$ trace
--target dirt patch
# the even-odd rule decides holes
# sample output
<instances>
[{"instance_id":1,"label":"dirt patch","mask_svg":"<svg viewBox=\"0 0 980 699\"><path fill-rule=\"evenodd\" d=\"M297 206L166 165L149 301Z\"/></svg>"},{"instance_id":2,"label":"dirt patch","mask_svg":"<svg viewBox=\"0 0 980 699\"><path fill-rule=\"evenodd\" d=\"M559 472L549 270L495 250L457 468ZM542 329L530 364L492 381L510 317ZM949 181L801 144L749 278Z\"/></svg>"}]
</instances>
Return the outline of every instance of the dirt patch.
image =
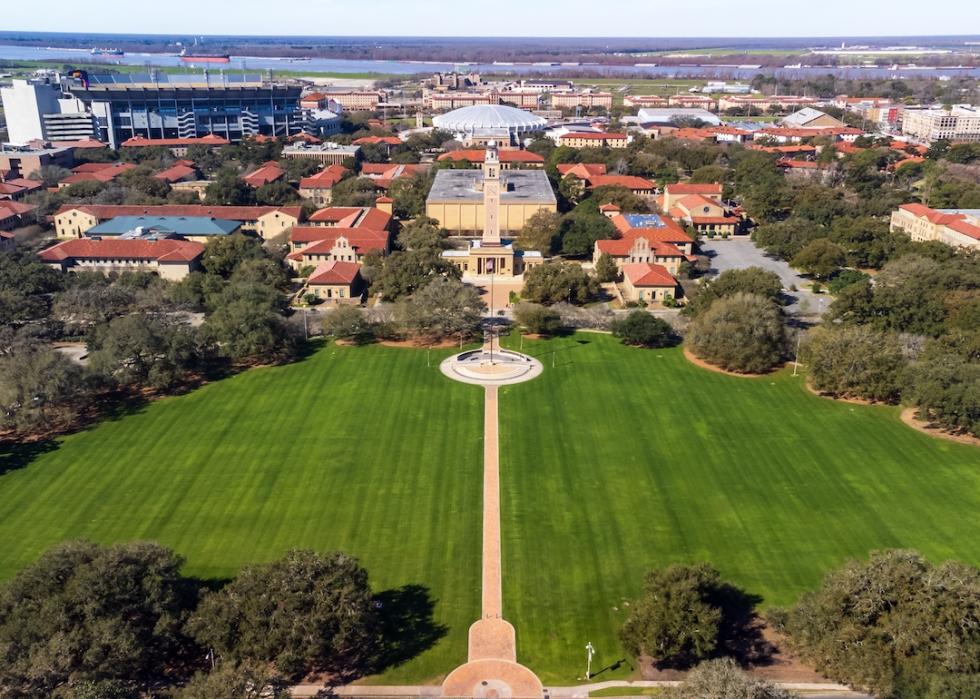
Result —
<instances>
[{"instance_id":1,"label":"dirt patch","mask_svg":"<svg viewBox=\"0 0 980 699\"><path fill-rule=\"evenodd\" d=\"M858 405L886 405L886 403L879 401L854 397L840 397L820 391L814 387L808 377L804 384L807 391L819 397L846 403Z\"/></svg>"},{"instance_id":2,"label":"dirt patch","mask_svg":"<svg viewBox=\"0 0 980 699\"><path fill-rule=\"evenodd\" d=\"M441 349L457 347L460 346L458 340L444 340L437 342L430 342L420 338L412 338L414 339L396 340L382 340L377 343L387 347L402 348L425 349Z\"/></svg>"},{"instance_id":3,"label":"dirt patch","mask_svg":"<svg viewBox=\"0 0 980 699\"><path fill-rule=\"evenodd\" d=\"M916 407L909 407L903 409L900 414L901 420L907 425L921 432L931 436L974 446L980 446L980 438L967 434L959 434L950 432L927 421L922 420L916 417Z\"/></svg>"},{"instance_id":4,"label":"dirt patch","mask_svg":"<svg viewBox=\"0 0 980 699\"><path fill-rule=\"evenodd\" d=\"M819 673L815 669L790 651L785 636L768 626L761 617L755 616L747 628L748 642L743 644L734 638L721 649L721 654L731 656L748 674L755 677L780 682L828 683L833 682ZM645 656L639 659L639 670L642 680L673 681L683 681L688 673L688 670L666 669L658 669L649 657ZM752 652L746 652L747 647L752 647Z\"/></svg>"},{"instance_id":5,"label":"dirt patch","mask_svg":"<svg viewBox=\"0 0 980 699\"><path fill-rule=\"evenodd\" d=\"M699 358L690 351L687 346L683 346L683 355L689 362L699 367L713 372L735 377L746 378L757 378L765 376L767 374L753 373L741 373L730 371L709 363Z\"/></svg>"}]
</instances>

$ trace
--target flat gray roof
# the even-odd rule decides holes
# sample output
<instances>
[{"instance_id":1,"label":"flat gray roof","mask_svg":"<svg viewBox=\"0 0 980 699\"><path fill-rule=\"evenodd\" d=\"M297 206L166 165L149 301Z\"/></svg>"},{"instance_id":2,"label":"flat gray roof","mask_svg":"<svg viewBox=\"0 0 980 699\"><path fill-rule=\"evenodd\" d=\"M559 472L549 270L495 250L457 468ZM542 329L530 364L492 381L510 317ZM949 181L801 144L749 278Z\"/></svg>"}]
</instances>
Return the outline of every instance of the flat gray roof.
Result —
<instances>
[{"instance_id":1,"label":"flat gray roof","mask_svg":"<svg viewBox=\"0 0 980 699\"><path fill-rule=\"evenodd\" d=\"M501 175L501 202L514 204L522 202L556 204L556 198L547 175L543 170L502 170ZM438 171L426 202L482 201L484 195L482 189L476 188L483 178L483 170L462 170L444 169Z\"/></svg>"}]
</instances>

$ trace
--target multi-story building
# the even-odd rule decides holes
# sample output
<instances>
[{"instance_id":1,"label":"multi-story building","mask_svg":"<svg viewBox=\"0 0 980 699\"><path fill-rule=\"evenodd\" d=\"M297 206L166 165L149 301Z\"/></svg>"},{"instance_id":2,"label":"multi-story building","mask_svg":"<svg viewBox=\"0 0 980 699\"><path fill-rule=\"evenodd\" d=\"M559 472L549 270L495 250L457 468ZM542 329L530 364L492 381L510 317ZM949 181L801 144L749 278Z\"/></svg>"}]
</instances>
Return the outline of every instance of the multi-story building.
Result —
<instances>
[{"instance_id":1,"label":"multi-story building","mask_svg":"<svg viewBox=\"0 0 980 699\"><path fill-rule=\"evenodd\" d=\"M712 111L718 109L718 100L706 95L688 94L681 94L668 97L668 105L686 108L699 108Z\"/></svg>"},{"instance_id":2,"label":"multi-story building","mask_svg":"<svg viewBox=\"0 0 980 699\"><path fill-rule=\"evenodd\" d=\"M772 95L768 96L723 96L718 101L718 110L736 109L749 111L753 108L762 111L767 111L772 109L787 110L820 105L822 101L812 97L783 95Z\"/></svg>"},{"instance_id":3,"label":"multi-story building","mask_svg":"<svg viewBox=\"0 0 980 699\"><path fill-rule=\"evenodd\" d=\"M902 118L902 132L916 139L929 143L940 140L980 142L980 110L976 106L958 105L948 109L915 108L909 107L905 109Z\"/></svg>"},{"instance_id":4,"label":"multi-story building","mask_svg":"<svg viewBox=\"0 0 980 699\"><path fill-rule=\"evenodd\" d=\"M913 240L921 242L936 241L955 247L964 247L980 249L980 209L964 210L946 209L936 210L920 204L913 203L902 205L891 214L890 227L891 231L904 233Z\"/></svg>"},{"instance_id":5,"label":"multi-story building","mask_svg":"<svg viewBox=\"0 0 980 699\"><path fill-rule=\"evenodd\" d=\"M65 97L59 80L50 77L27 80L13 80L10 86L0 88L0 99L3 104L8 131L8 140L15 144L25 144L35 141L72 141L93 138L97 133L97 125L91 112L80 101Z\"/></svg>"},{"instance_id":6,"label":"multi-story building","mask_svg":"<svg viewBox=\"0 0 980 699\"><path fill-rule=\"evenodd\" d=\"M74 149L61 147L18 147L1 144L0 149L0 170L5 171L8 178L27 178L47 165L56 165L70 169L74 164Z\"/></svg>"},{"instance_id":7,"label":"multi-story building","mask_svg":"<svg viewBox=\"0 0 980 699\"><path fill-rule=\"evenodd\" d=\"M669 98L655 95L626 95L623 99L623 103L625 107L652 108L667 107L669 104Z\"/></svg>"},{"instance_id":8,"label":"multi-story building","mask_svg":"<svg viewBox=\"0 0 980 699\"><path fill-rule=\"evenodd\" d=\"M510 90L499 92L499 102L526 109L538 109L541 103L542 93L537 91L526 90L522 88L517 88Z\"/></svg>"},{"instance_id":9,"label":"multi-story building","mask_svg":"<svg viewBox=\"0 0 980 699\"><path fill-rule=\"evenodd\" d=\"M570 109L581 108L588 109L595 108L612 109L612 94L608 92L602 92L587 90L585 91L558 91L550 93L551 105L553 109Z\"/></svg>"},{"instance_id":10,"label":"multi-story building","mask_svg":"<svg viewBox=\"0 0 980 699\"><path fill-rule=\"evenodd\" d=\"M576 148L600 148L604 147L616 149L623 149L627 147L629 142L629 137L624 133L592 132L579 132L573 131L558 137L558 145Z\"/></svg>"},{"instance_id":11,"label":"multi-story building","mask_svg":"<svg viewBox=\"0 0 980 699\"><path fill-rule=\"evenodd\" d=\"M434 111L444 111L478 105L495 105L500 103L500 94L495 91L473 92L456 91L448 92L438 92L426 91L423 95L423 106Z\"/></svg>"},{"instance_id":12,"label":"multi-story building","mask_svg":"<svg viewBox=\"0 0 980 699\"><path fill-rule=\"evenodd\" d=\"M103 222L121 216L211 217L218 219L240 222L243 231L253 232L263 239L272 238L297 225L303 218L302 206L218 206L196 205L123 205L65 204L53 216L57 238L83 238L90 229Z\"/></svg>"},{"instance_id":13,"label":"multi-story building","mask_svg":"<svg viewBox=\"0 0 980 699\"><path fill-rule=\"evenodd\" d=\"M386 101L387 95L384 91L376 90L349 90L345 91L325 91L321 93L328 101L332 101L340 105L343 109L351 111L375 111L379 104Z\"/></svg>"},{"instance_id":14,"label":"multi-story building","mask_svg":"<svg viewBox=\"0 0 980 699\"><path fill-rule=\"evenodd\" d=\"M311 159L324 164L334 164L343 165L346 161L358 159L362 147L355 145L343 145L332 142L327 142L320 144L309 144L301 142L283 148L282 153L283 157Z\"/></svg>"},{"instance_id":15,"label":"multi-story building","mask_svg":"<svg viewBox=\"0 0 980 699\"><path fill-rule=\"evenodd\" d=\"M95 116L99 128L98 139L115 148L128 138L190 138L214 134L235 142L247 137L262 134L285 137L302 131L308 127L307 112L299 106L301 86L264 82L259 75L224 74L219 78L208 75L170 75L154 73L81 77L68 80L67 90Z\"/></svg>"},{"instance_id":16,"label":"multi-story building","mask_svg":"<svg viewBox=\"0 0 980 699\"><path fill-rule=\"evenodd\" d=\"M463 235L479 235L484 230L486 221L486 203L484 193L484 179L488 171L486 167L480 170L468 169L464 170L444 169L438 171L426 202L426 215L439 221L439 225L453 233ZM515 234L520 231L531 216L540 211L557 211L557 201L547 175L543 170L513 169L500 171L499 162L494 155L494 174L499 173L499 196L493 203L498 215L493 218L499 223L500 232Z\"/></svg>"},{"instance_id":17,"label":"multi-story building","mask_svg":"<svg viewBox=\"0 0 980 699\"><path fill-rule=\"evenodd\" d=\"M164 279L179 281L198 268L205 248L201 243L168 238L150 239L103 239L88 238L63 241L38 253L41 261L61 271L98 271L108 274L113 272L140 271L154 272Z\"/></svg>"}]
</instances>

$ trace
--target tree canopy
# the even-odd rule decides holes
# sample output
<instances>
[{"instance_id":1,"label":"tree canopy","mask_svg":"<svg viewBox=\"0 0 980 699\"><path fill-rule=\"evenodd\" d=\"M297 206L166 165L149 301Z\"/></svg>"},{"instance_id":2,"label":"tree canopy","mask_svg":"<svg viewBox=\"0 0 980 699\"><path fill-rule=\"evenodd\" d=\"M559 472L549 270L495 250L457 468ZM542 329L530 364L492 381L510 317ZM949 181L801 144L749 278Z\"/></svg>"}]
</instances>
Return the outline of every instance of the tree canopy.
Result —
<instances>
[{"instance_id":1,"label":"tree canopy","mask_svg":"<svg viewBox=\"0 0 980 699\"><path fill-rule=\"evenodd\" d=\"M935 566L913 550L874 551L867 561L851 561L826 576L818 589L805 594L782 621L793 647L819 670L832 678L868 690L884 699L922 697L935 698L976 696L980 688L980 569L949 560Z\"/></svg>"},{"instance_id":2,"label":"tree canopy","mask_svg":"<svg viewBox=\"0 0 980 699\"><path fill-rule=\"evenodd\" d=\"M635 656L648 655L660 666L686 666L709 656L717 647L722 614L721 608L713 599L721 582L718 572L706 563L694 566L676 565L650 571L646 576L643 596L633 604L630 616L620 631L620 638L627 650Z\"/></svg>"},{"instance_id":3,"label":"tree canopy","mask_svg":"<svg viewBox=\"0 0 980 699\"><path fill-rule=\"evenodd\" d=\"M353 676L365 670L378 649L377 621L367 573L354 558L339 552L325 555L294 549L278 560L268 564L247 566L225 588L205 595L187 626L191 634L202 646L213 648L223 662L271 662L287 678L295 680L312 671L331 671Z\"/></svg>"},{"instance_id":4,"label":"tree canopy","mask_svg":"<svg viewBox=\"0 0 980 699\"><path fill-rule=\"evenodd\" d=\"M597 299L599 295L599 285L595 278L587 274L579 264L555 261L537 265L525 273L525 285L523 293L524 298L535 303L552 304L563 302L568 302L581 305Z\"/></svg>"},{"instance_id":5,"label":"tree canopy","mask_svg":"<svg viewBox=\"0 0 980 699\"><path fill-rule=\"evenodd\" d=\"M182 629L194 597L179 573L183 560L160 545L144 542L117 544L107 548L79 540L55 547L0 588L0 694L12 697L56 696L77 684L111 682L132 692L165 675L189 646Z\"/></svg>"},{"instance_id":6,"label":"tree canopy","mask_svg":"<svg viewBox=\"0 0 980 699\"><path fill-rule=\"evenodd\" d=\"M665 321L642 310L631 311L625 318L615 320L612 325L612 332L614 336L621 338L625 344L651 348L660 348L675 345L678 339L671 326Z\"/></svg>"},{"instance_id":7,"label":"tree canopy","mask_svg":"<svg viewBox=\"0 0 980 699\"><path fill-rule=\"evenodd\" d=\"M695 355L727 370L745 373L758 373L770 370L782 360L786 344L785 330L781 311L772 300L755 294L739 292L732 296L715 300L708 309L692 322L687 335L687 342Z\"/></svg>"}]
</instances>

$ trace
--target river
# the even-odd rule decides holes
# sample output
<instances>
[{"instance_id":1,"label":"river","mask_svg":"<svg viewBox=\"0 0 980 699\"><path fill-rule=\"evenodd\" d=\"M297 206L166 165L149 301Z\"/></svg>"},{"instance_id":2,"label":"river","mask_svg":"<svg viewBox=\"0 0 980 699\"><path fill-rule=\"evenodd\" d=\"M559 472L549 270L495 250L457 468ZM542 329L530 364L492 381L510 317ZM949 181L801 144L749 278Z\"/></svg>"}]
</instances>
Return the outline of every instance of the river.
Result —
<instances>
[{"instance_id":1,"label":"river","mask_svg":"<svg viewBox=\"0 0 980 699\"><path fill-rule=\"evenodd\" d=\"M760 68L727 66L638 66L506 64L464 64L460 66L449 63L416 61L354 60L319 58L303 59L233 56L228 64L194 64L183 61L176 54L142 53L128 53L121 56L91 55L88 50L0 45L0 60L76 62L95 63L107 65L185 66L189 69L206 67L215 72L222 68L320 73L355 74L370 73L403 75L451 71L457 68L484 73L512 73L522 75L546 74L550 75L601 74L610 76L625 75L641 75L666 78L687 78L750 79L761 73L789 79L797 79L831 74L840 79L894 79L960 77L980 78L980 67L930 69L847 67Z\"/></svg>"}]
</instances>

